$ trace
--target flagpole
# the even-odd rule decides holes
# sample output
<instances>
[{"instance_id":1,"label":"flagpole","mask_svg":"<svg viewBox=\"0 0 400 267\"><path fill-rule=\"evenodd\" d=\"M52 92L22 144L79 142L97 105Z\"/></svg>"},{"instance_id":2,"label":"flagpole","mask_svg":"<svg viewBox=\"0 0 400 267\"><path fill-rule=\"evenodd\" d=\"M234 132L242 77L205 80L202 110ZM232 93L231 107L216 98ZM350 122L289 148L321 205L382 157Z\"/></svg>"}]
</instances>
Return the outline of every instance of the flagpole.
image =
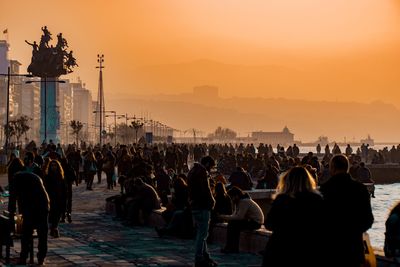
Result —
<instances>
[{"instance_id":1,"label":"flagpole","mask_svg":"<svg viewBox=\"0 0 400 267\"><path fill-rule=\"evenodd\" d=\"M9 38L8 29L7 27L4 31L3 29L3 33L6 37L6 42L9 43Z\"/></svg>"}]
</instances>

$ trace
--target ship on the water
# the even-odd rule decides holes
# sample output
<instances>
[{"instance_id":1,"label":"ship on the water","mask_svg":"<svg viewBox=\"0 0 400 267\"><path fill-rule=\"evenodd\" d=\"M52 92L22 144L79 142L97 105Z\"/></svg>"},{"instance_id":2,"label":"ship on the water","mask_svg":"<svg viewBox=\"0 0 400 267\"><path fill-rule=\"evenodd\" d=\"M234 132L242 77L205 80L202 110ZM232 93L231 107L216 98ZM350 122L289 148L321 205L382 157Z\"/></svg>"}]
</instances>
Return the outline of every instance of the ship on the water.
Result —
<instances>
[{"instance_id":1,"label":"ship on the water","mask_svg":"<svg viewBox=\"0 0 400 267\"><path fill-rule=\"evenodd\" d=\"M303 146L308 146L312 147L313 146L317 146L319 143L322 147L323 146L329 145L330 147L336 144L339 146L347 146L348 144L352 146L358 147L362 145L362 144L367 145L371 146L370 147L375 145L374 138L373 140L369 134L367 137L368 138L362 139L358 142L352 141L347 142L343 142L329 141L328 137L324 136L320 136L316 141L308 143L298 142L297 143L298 145Z\"/></svg>"}]
</instances>

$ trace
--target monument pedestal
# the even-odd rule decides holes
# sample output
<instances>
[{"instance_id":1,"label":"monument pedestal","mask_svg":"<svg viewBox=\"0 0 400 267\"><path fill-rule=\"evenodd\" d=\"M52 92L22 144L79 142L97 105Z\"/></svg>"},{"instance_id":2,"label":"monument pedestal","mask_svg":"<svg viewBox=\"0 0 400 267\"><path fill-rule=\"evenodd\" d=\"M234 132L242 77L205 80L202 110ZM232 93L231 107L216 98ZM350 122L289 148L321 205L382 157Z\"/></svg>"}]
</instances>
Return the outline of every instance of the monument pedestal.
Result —
<instances>
[{"instance_id":1,"label":"monument pedestal","mask_svg":"<svg viewBox=\"0 0 400 267\"><path fill-rule=\"evenodd\" d=\"M41 119L40 130L41 142L45 141L47 144L51 140L56 144L60 142L60 139L57 133L60 124L59 113L57 105L57 96L58 78L41 78L41 95L40 99L41 111Z\"/></svg>"}]
</instances>

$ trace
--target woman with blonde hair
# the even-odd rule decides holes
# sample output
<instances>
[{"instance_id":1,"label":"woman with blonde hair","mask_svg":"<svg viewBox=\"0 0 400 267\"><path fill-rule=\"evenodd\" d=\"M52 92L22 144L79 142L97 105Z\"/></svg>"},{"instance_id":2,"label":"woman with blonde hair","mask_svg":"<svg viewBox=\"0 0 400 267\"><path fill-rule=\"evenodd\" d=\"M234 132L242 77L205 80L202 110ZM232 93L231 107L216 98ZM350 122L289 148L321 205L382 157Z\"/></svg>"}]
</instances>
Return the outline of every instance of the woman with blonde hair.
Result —
<instances>
[{"instance_id":1,"label":"woman with blonde hair","mask_svg":"<svg viewBox=\"0 0 400 267\"><path fill-rule=\"evenodd\" d=\"M294 167L282 175L278 184L276 194L270 210L266 218L265 225L266 229L273 232L268 241L264 255L263 266L273 267L276 266L325 266L322 262L323 235L321 231L323 224L323 199L321 195L317 190L315 181L306 168L302 167Z\"/></svg>"}]
</instances>

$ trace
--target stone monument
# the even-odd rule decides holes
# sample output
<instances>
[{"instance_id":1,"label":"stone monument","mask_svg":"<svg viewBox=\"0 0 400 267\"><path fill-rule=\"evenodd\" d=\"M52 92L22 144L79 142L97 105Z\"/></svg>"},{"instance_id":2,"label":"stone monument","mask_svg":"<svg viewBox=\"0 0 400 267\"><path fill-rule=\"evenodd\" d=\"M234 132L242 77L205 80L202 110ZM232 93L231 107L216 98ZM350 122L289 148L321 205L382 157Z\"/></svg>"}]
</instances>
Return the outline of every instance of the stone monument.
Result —
<instances>
[{"instance_id":1,"label":"stone monument","mask_svg":"<svg viewBox=\"0 0 400 267\"><path fill-rule=\"evenodd\" d=\"M72 72L72 69L77 66L76 60L73 55L73 51L67 52L68 44L61 32L57 36L57 43L55 47L48 43L53 39L52 36L46 25L40 29L43 31L39 45L35 41L32 43L25 41L28 44L32 46L32 59L27 71L33 75L41 78L41 91L40 95L41 115L41 122L40 129L41 141L48 143L51 139L54 143L59 142L59 138L56 131L60 128L59 113L57 106L57 95L59 79L60 75L65 75Z\"/></svg>"}]
</instances>

